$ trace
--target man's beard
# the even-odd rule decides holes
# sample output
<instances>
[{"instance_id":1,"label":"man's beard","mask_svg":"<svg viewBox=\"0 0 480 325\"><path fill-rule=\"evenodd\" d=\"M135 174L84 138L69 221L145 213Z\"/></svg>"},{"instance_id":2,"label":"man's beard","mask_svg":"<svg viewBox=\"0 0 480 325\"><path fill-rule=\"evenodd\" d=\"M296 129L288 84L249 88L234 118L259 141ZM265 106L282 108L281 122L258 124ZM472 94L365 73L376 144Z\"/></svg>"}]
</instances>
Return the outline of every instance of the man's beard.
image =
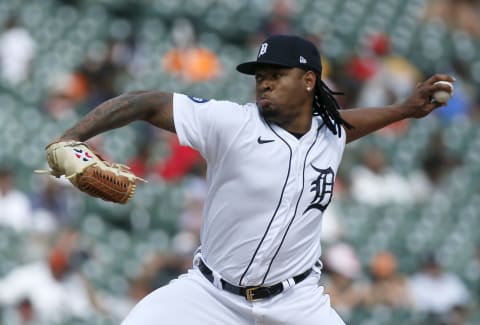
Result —
<instances>
[{"instance_id":1,"label":"man's beard","mask_svg":"<svg viewBox=\"0 0 480 325\"><path fill-rule=\"evenodd\" d=\"M259 106L258 105L260 114L265 120L270 121L275 121L275 119L278 115L278 110L270 104L269 105L263 106Z\"/></svg>"}]
</instances>

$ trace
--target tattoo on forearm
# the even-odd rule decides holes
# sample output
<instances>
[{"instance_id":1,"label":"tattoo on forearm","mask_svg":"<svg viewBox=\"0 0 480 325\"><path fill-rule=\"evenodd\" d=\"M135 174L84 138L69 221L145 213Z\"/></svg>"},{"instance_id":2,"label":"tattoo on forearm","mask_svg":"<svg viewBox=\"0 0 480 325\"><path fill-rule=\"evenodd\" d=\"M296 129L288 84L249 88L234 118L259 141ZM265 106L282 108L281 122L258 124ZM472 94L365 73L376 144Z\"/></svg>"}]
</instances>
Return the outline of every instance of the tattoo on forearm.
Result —
<instances>
[{"instance_id":1,"label":"tattoo on forearm","mask_svg":"<svg viewBox=\"0 0 480 325\"><path fill-rule=\"evenodd\" d=\"M74 126L65 132L61 138L72 138L84 141L94 136L103 132L123 126L136 120L146 119L151 112L155 104L155 98L158 96L142 96L141 94L147 92L136 92L122 95L109 100L99 105Z\"/></svg>"}]
</instances>

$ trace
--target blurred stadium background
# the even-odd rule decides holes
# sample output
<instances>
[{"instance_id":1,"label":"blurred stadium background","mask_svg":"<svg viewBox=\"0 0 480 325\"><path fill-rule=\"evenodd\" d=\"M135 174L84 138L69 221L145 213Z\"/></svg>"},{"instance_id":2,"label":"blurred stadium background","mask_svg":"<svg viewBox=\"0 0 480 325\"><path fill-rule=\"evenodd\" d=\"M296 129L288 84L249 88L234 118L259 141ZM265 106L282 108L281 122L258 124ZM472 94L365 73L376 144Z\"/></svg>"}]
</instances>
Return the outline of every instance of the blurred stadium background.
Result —
<instances>
[{"instance_id":1,"label":"blurred stadium background","mask_svg":"<svg viewBox=\"0 0 480 325\"><path fill-rule=\"evenodd\" d=\"M457 78L455 95L447 107L420 121L403 121L348 146L336 183L336 196L325 217L324 251L326 267L324 281L335 305L348 324L480 324L479 300L480 294L480 132L478 128L480 69L480 1L471 0L301 0L297 1L265 0L68 0L16 1L0 0L0 236L0 325L31 324L118 324L135 302L152 289L167 282L188 267L196 244L204 190L204 166L196 153L178 146L173 136L138 123L92 139L90 143L110 159L127 163L151 182L139 186L135 197L128 205L120 206L94 200L72 189L68 183L33 174L33 169L46 168L43 147L100 102L129 90L159 89L186 93L193 96L246 102L253 99L253 80L234 71L237 63L253 58L261 40L271 33L297 33L317 43L323 55L325 80L346 95L338 98L344 107L388 104L402 99L419 80L434 73L450 73ZM436 268L436 278L424 270ZM60 272L52 278L49 267ZM429 294L412 293L430 288Z\"/></svg>"}]
</instances>

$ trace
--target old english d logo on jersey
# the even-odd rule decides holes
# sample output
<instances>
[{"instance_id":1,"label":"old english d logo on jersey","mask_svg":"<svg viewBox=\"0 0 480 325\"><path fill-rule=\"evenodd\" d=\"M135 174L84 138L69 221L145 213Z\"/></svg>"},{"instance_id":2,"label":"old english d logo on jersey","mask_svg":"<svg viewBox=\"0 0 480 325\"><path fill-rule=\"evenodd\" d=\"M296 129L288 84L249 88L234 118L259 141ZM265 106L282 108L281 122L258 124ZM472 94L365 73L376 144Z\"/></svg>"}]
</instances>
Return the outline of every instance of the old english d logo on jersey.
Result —
<instances>
[{"instance_id":1,"label":"old english d logo on jersey","mask_svg":"<svg viewBox=\"0 0 480 325\"><path fill-rule=\"evenodd\" d=\"M93 157L88 153L90 152L83 151L85 150L73 148L72 150L74 151L75 155L78 159L80 159L85 162L90 161Z\"/></svg>"},{"instance_id":2,"label":"old english d logo on jersey","mask_svg":"<svg viewBox=\"0 0 480 325\"><path fill-rule=\"evenodd\" d=\"M312 167L318 174L315 180L311 183L311 187L310 191L314 193L314 198L310 204L304 212L304 213L312 209L318 209L323 212L329 204L332 198L333 190L335 175L331 167L326 169L322 169L315 167L312 163Z\"/></svg>"}]
</instances>

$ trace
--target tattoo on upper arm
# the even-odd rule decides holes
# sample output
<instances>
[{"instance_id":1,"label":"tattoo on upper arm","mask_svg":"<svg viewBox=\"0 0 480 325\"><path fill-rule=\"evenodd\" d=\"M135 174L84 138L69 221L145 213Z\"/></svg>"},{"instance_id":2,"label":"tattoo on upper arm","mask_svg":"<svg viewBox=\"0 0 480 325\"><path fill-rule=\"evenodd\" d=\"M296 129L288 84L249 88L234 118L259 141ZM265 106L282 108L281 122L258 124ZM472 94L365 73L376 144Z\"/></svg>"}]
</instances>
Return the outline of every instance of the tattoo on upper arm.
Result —
<instances>
[{"instance_id":1,"label":"tattoo on upper arm","mask_svg":"<svg viewBox=\"0 0 480 325\"><path fill-rule=\"evenodd\" d=\"M140 101L136 104L141 111L141 107L149 107L148 113L143 119L156 126L171 132L175 132L174 124L173 119L173 110L172 105L173 99L173 95L168 93L152 92L141 96L136 100Z\"/></svg>"}]
</instances>

